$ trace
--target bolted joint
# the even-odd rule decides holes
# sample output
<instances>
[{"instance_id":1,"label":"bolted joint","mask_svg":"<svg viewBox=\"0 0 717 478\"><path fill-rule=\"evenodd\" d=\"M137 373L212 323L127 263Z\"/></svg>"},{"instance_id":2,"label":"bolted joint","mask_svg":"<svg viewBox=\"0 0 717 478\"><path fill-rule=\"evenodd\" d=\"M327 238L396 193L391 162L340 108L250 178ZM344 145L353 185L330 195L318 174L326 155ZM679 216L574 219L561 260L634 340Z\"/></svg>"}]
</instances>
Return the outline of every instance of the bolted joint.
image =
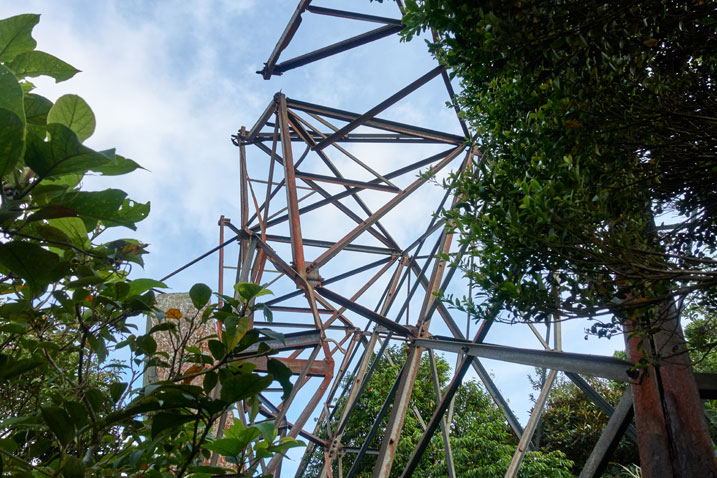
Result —
<instances>
[{"instance_id":1,"label":"bolted joint","mask_svg":"<svg viewBox=\"0 0 717 478\"><path fill-rule=\"evenodd\" d=\"M320 276L318 269L314 268L307 272L307 278L306 276L307 281L312 288L321 287L323 284L324 278Z\"/></svg>"}]
</instances>

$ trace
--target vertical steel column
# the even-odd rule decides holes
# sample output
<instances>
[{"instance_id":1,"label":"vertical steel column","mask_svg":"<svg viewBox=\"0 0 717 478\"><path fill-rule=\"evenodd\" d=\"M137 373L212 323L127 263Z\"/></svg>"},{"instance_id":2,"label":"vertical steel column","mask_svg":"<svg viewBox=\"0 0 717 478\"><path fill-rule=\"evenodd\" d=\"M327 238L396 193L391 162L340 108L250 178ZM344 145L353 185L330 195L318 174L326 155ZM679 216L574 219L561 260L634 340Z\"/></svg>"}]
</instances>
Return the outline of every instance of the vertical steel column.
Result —
<instances>
[{"instance_id":1,"label":"vertical steel column","mask_svg":"<svg viewBox=\"0 0 717 478\"><path fill-rule=\"evenodd\" d=\"M401 380L387 426L374 470L373 478L388 478L395 455L410 399L420 363L420 359L423 348L415 346L410 346L409 353ZM436 299L435 293L438 290L446 264L442 259L436 259L417 324L418 330L417 336L423 338L427 336L431 318L428 313L433 310L433 304ZM444 230L442 234L440 252L445 255L450 249L452 235Z\"/></svg>"},{"instance_id":2,"label":"vertical steel column","mask_svg":"<svg viewBox=\"0 0 717 478\"><path fill-rule=\"evenodd\" d=\"M287 200L287 208L289 216L290 225L291 245L293 261L293 266L300 276L305 278L306 272L300 221L294 164L286 101L286 97L282 93L278 93L275 98L278 103L277 117L280 128L280 134L285 175L285 185Z\"/></svg>"}]
</instances>

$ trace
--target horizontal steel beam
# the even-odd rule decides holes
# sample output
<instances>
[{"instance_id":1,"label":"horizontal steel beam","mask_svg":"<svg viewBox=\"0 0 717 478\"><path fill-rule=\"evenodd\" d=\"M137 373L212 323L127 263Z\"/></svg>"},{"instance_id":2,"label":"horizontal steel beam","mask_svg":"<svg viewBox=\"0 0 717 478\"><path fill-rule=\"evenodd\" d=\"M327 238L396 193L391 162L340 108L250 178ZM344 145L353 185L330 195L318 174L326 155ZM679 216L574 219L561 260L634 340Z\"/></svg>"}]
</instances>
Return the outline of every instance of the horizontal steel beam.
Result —
<instances>
[{"instance_id":1,"label":"horizontal steel beam","mask_svg":"<svg viewBox=\"0 0 717 478\"><path fill-rule=\"evenodd\" d=\"M345 247L344 250L350 251L384 255L400 255L402 251L388 248L373 246L352 244ZM304 239L304 245L310 247L331 248L336 242L311 239ZM290 238L286 236L272 235L266 235L267 242L289 243Z\"/></svg>"},{"instance_id":2,"label":"horizontal steel beam","mask_svg":"<svg viewBox=\"0 0 717 478\"><path fill-rule=\"evenodd\" d=\"M383 130L424 138L437 140L446 143L458 145L466 143L466 138L456 135L398 122L374 118L365 122L364 125ZM350 122L355 120L363 115L338 109L318 105L289 98L287 98L287 105L290 109L314 113L319 115Z\"/></svg>"},{"instance_id":3,"label":"horizontal steel beam","mask_svg":"<svg viewBox=\"0 0 717 478\"><path fill-rule=\"evenodd\" d=\"M380 103L351 121L349 123L316 144L313 149L318 150L323 149L360 126L365 125L377 115L407 96L440 74L443 69L443 66L438 66L411 83Z\"/></svg>"},{"instance_id":4,"label":"horizontal steel beam","mask_svg":"<svg viewBox=\"0 0 717 478\"><path fill-rule=\"evenodd\" d=\"M479 357L526 365L530 366L577 373L605 378L622 382L631 382L637 376L637 372L632 371L633 364L617 358L575 353L528 349L490 344L474 344L470 342L447 339L434 339L415 339L415 344L420 347L457 353L463 353Z\"/></svg>"},{"instance_id":5,"label":"horizontal steel beam","mask_svg":"<svg viewBox=\"0 0 717 478\"><path fill-rule=\"evenodd\" d=\"M446 142L403 134L379 133L351 133L336 140L336 143L380 143L433 144L442 144ZM246 139L245 144L269 141L273 141L273 133L269 132L265 132L256 134L251 140ZM315 132L310 132L311 137L317 142L333 132L319 134ZM292 133L290 136L291 140L296 142L300 141L304 141L299 135ZM264 126L273 126L272 122L266 122Z\"/></svg>"},{"instance_id":6,"label":"horizontal steel beam","mask_svg":"<svg viewBox=\"0 0 717 478\"><path fill-rule=\"evenodd\" d=\"M306 374L308 376L323 377L333 374L333 364L326 361L314 361L309 368ZM308 360L285 357L270 357L281 362L294 374L297 375L301 373L308 363ZM242 362L252 363L256 366L255 370L261 372L267 372L267 367L268 357L255 357L242 360Z\"/></svg>"},{"instance_id":7,"label":"horizontal steel beam","mask_svg":"<svg viewBox=\"0 0 717 478\"><path fill-rule=\"evenodd\" d=\"M314 181L325 182L358 188L363 189L371 189L395 193L400 191L399 188L379 183L375 183L348 179L297 171L296 170L295 177L301 179L306 179Z\"/></svg>"},{"instance_id":8,"label":"horizontal steel beam","mask_svg":"<svg viewBox=\"0 0 717 478\"><path fill-rule=\"evenodd\" d=\"M397 25L401 25L402 23L400 19L396 19L385 17L364 14L322 7L314 6L309 5L306 10L312 13L350 19L360 20L370 22L388 24Z\"/></svg>"},{"instance_id":9,"label":"horizontal steel beam","mask_svg":"<svg viewBox=\"0 0 717 478\"><path fill-rule=\"evenodd\" d=\"M399 335L409 337L414 335L412 330L348 299L323 287L316 287L314 290L327 299L337 303L343 307L374 322Z\"/></svg>"},{"instance_id":10,"label":"horizontal steel beam","mask_svg":"<svg viewBox=\"0 0 717 478\"><path fill-rule=\"evenodd\" d=\"M263 340L249 347L237 355L237 360L246 360L242 357L250 356L258 352L259 344L264 343L276 351L295 350L313 347L321 344L321 332L317 330L310 331L300 332L285 334L283 342L275 339L269 340Z\"/></svg>"}]
</instances>

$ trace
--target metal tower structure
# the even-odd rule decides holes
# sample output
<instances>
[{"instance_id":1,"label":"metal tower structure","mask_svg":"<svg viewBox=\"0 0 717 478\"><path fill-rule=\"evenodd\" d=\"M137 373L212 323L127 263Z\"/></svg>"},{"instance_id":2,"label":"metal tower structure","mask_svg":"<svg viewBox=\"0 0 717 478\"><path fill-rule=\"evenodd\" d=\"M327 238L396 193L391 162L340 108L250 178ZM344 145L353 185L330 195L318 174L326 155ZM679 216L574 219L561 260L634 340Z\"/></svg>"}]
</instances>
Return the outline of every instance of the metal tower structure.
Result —
<instances>
[{"instance_id":1,"label":"metal tower structure","mask_svg":"<svg viewBox=\"0 0 717 478\"><path fill-rule=\"evenodd\" d=\"M480 152L465 145L470 132L462 120L457 134L381 118L387 109L412 95L429 81L443 84L448 101L454 92L445 69L437 66L364 112L353 112L295 99L280 92L270 99L264 112L251 127L242 127L233 139L240 152L240 221L220 220L220 248L236 239L240 243L235 280L256 282L281 293L267 302L275 317L271 325L255 318L255 324L287 329L286 344L276 344L280 359L295 373L293 391L283 402L277 390L262 394L262 415L277 422L282 434L302 438L310 443L295 476L301 476L309 454L319 452L325 457L321 476L333 476L334 465L346 457L358 465L366 454L376 455L374 478L389 476L406 415L414 412L409 403L422 353L440 351L455 358L456 367L447 390L437 390L433 416L421 418L422 436L401 476L411 476L433 434L440 428L445 446L448 476L455 477L449 440L450 428L446 412L465 375L472 369L500 408L520 440L506 477L515 477L530 443L557 372L562 370L599 408L612 417L580 477L598 477L622 435L637 440L632 425L632 395L629 390L614 410L581 376L588 375L626 382L636 381L630 363L610 357L562 352L560 320L555 321L549 334L528 324L537 339L535 349L485 343L492 323L479 323L469 335L456 316L435 295L460 279L455 267L438 258L458 247L440 214L456 200L446 191L417 223L409 241L394 238L391 222L413 208L427 183L449 170L464 172ZM400 32L401 20L310 5L312 0L301 0L260 73L266 80ZM388 346L399 343L407 345L407 357L363 446L353 449L342 444L342 435L376 365ZM491 359L549 369L547 376L527 425L523 428L481 361ZM305 15L338 17L367 24L367 32L292 58L281 55L294 38ZM370 157L361 157L351 150L356 144L407 149L397 166L389 170ZM372 438L391 409L379 450L368 449ZM264 471L281 477L282 456L277 456L264 465ZM412 158L415 145L431 149L432 154ZM220 251L220 290L227 267ZM344 405L339 415L335 406L339 399ZM354 477L356 464L346 476ZM324 426L327 438L318 436Z\"/></svg>"}]
</instances>

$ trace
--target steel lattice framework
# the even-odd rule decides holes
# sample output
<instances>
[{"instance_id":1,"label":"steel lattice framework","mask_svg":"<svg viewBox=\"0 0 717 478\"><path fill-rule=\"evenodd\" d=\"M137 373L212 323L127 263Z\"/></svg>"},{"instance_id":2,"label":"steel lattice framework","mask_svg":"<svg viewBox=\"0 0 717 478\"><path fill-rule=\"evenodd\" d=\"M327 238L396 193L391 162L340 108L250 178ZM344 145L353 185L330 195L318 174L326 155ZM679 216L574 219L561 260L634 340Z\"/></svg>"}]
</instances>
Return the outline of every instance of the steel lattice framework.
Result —
<instances>
[{"instance_id":1,"label":"steel lattice framework","mask_svg":"<svg viewBox=\"0 0 717 478\"><path fill-rule=\"evenodd\" d=\"M622 435L636 441L636 433L630 422L633 414L632 395L629 389L615 409L580 376L588 375L626 382L634 381L630 363L616 358L562 352L560 320L546 334L529 324L543 348L529 349L483 342L492 324L484 321L468 338L451 310L435 297L438 290L446 290L457 277L456 268L438 258L458 247L439 213L456 200L446 191L431 210L425 210L425 223L415 229L413 239L403 246L391 235L391 215L400 214L428 181L449 170L463 172L480 152L466 146L469 130L459 117L461 135L380 118L384 111L434 79L443 83L448 99L455 94L446 71L439 65L362 114L302 101L277 93L251 128L242 127L232 141L240 149L240 220L237 225L222 216L220 223L220 294L226 269L223 247L235 241L240 242L235 281L259 283L285 293L267 302L277 319L270 324L255 319L255 326L287 327L286 341L272 344L295 376L293 391L283 402L275 389L262 394L262 415L277 422L282 434L307 440L309 445L295 476L301 476L311 453L320 452L325 458L321 476L333 476L334 465L349 453L354 464L346 477L352 478L365 454L377 455L373 478L389 476L406 414L418 412L409 403L422 353L428 353L435 373L434 350L454 355L456 362L453 377L445 391L435 387L436 405L431 417L418 417L424 432L401 476L411 476L432 436L440 427L446 454L448 476L455 477L449 438L450 420L449 406L465 375L473 369L520 440L506 477L515 477L528 449L558 370L564 372L610 419L580 477L599 477ZM309 5L312 0L301 0L260 74L266 79L400 32L401 20ZM344 446L341 441L351 415L379 361L390 344L407 344L406 361L360 449ZM480 359L492 359L550 370L525 428L521 425ZM299 28L303 15L329 15L380 26L367 32L290 59L279 60ZM387 145L423 146L434 148L435 154L405 160L400 167L386 172L369 158L360 158L350 151L351 143L365 143L377 148ZM368 445L391 409L380 449L371 451ZM263 465L265 472L281 476L282 455ZM702 377L705 397L717 387L707 385ZM451 336L433 335L432 330L447 330ZM338 399L344 403L340 417L336 412ZM311 417L318 421L313 429L306 428ZM328 438L318 436L323 428Z\"/></svg>"}]
</instances>

